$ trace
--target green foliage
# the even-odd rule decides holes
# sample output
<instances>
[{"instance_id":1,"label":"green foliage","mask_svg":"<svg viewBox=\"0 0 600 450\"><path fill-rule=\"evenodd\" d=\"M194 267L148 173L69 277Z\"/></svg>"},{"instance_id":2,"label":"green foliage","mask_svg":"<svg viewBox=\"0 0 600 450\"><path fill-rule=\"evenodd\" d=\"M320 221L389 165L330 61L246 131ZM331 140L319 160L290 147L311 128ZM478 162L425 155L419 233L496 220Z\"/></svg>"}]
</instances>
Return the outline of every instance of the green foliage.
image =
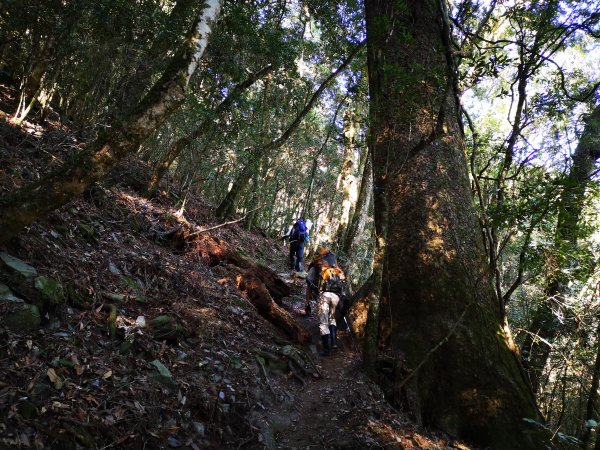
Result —
<instances>
[{"instance_id":1,"label":"green foliage","mask_svg":"<svg viewBox=\"0 0 600 450\"><path fill-rule=\"evenodd\" d=\"M551 349L538 397L542 411L549 421L544 427L555 430L560 426L559 446L576 445L575 436L580 436L591 373L590 362L595 356L595 349L589 350L590 339L597 339L597 300L593 294L597 281L597 237L598 223L595 211L597 182L585 184L573 177L572 157L583 129L580 114L590 108L574 101L588 91L598 77L597 69L591 69L587 31L597 26L598 5L563 1L504 4L494 4L495 9L472 2L462 2L454 12L457 29L460 86L469 92L465 97L473 128L468 130L467 141L473 159L474 195L480 211L490 258L497 252L491 266L496 265L501 294L505 294L516 282L518 287L508 299L508 317L520 343L540 330L530 327L533 317L545 308L558 333L540 344ZM593 22L592 28L580 24Z\"/></svg>"}]
</instances>

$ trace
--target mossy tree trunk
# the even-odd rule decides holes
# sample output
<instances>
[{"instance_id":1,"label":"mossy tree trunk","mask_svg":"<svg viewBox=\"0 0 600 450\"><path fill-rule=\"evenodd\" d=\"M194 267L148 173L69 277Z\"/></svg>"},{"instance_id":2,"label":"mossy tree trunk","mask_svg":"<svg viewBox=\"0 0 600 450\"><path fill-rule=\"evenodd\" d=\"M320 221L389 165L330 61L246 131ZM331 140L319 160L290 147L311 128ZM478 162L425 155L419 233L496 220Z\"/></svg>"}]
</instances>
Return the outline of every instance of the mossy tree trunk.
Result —
<instances>
[{"instance_id":1,"label":"mossy tree trunk","mask_svg":"<svg viewBox=\"0 0 600 450\"><path fill-rule=\"evenodd\" d=\"M357 201L341 247L341 253L346 255L350 254L355 237L359 234L360 224L364 225L369 206L369 201L373 186L372 179L372 164L369 150L365 148L364 164L361 164L362 168L362 176Z\"/></svg>"},{"instance_id":2,"label":"mossy tree trunk","mask_svg":"<svg viewBox=\"0 0 600 450\"><path fill-rule=\"evenodd\" d=\"M375 186L381 187L374 192L375 247L375 252L373 264L373 271L368 282L372 284L365 299L366 303L366 318L363 343L363 355L365 368L371 376L375 375L375 366L379 341L379 327L380 323L381 299L383 293L384 273L386 267L387 247L387 240L389 229L389 199L385 188L389 182L387 168L381 164L377 164L377 170L375 174ZM376 135L372 134L370 139L374 139ZM377 145L373 141L371 145Z\"/></svg>"},{"instance_id":3,"label":"mossy tree trunk","mask_svg":"<svg viewBox=\"0 0 600 450\"><path fill-rule=\"evenodd\" d=\"M350 108L344 112L343 120L344 124L343 134L344 152L343 159L337 186L337 190L342 192L341 205L341 211L337 228L335 235L335 240L338 251L342 248L349 225L355 209L358 195L358 190L356 173L358 169L356 150L358 138L358 131L357 114Z\"/></svg>"},{"instance_id":4,"label":"mossy tree trunk","mask_svg":"<svg viewBox=\"0 0 600 450\"><path fill-rule=\"evenodd\" d=\"M346 273L352 290L361 278L361 272L365 267L370 265L363 256L359 254L360 244L368 246L367 242L370 241L370 232L368 237L364 233L369 211L370 205L373 194L373 178L371 157L369 149L365 149L361 164L362 170L361 182L356 206L342 245L340 253L347 256L349 262ZM375 242L377 246L378 239L376 236Z\"/></svg>"},{"instance_id":5,"label":"mossy tree trunk","mask_svg":"<svg viewBox=\"0 0 600 450\"><path fill-rule=\"evenodd\" d=\"M161 78L128 117L121 124L100 135L97 139L71 160L36 183L24 187L0 198L0 243L5 242L26 226L67 203L82 193L89 186L102 178L128 154L136 150L142 141L160 126L172 112L182 104L189 80L205 50L210 27L215 21L220 9L220 2L216 0L208 0L202 11L185 43Z\"/></svg>"},{"instance_id":6,"label":"mossy tree trunk","mask_svg":"<svg viewBox=\"0 0 600 450\"><path fill-rule=\"evenodd\" d=\"M379 339L405 368L411 379L410 386L415 399L414 412L425 424L485 447L497 449L540 449L543 444L527 432L523 418L541 419L517 359L499 322L492 283L486 267L485 254L471 197L457 97L454 65L450 48L450 35L445 3L434 0L413 0L397 2L366 0L369 81L371 108L371 133L376 192L384 192L388 205L388 221L382 289L388 307L383 308ZM396 371L395 385L399 389L408 386L406 378Z\"/></svg>"}]
</instances>

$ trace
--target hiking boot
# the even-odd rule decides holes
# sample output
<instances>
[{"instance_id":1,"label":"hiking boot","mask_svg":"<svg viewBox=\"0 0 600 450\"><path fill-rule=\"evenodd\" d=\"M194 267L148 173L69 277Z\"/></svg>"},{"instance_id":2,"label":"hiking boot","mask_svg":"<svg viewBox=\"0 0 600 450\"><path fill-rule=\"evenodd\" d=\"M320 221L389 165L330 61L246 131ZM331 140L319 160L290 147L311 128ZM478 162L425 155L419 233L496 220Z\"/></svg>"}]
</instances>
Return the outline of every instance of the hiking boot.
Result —
<instances>
[{"instance_id":1,"label":"hiking boot","mask_svg":"<svg viewBox=\"0 0 600 450\"><path fill-rule=\"evenodd\" d=\"M331 352L331 347L330 336L331 335L327 334L321 336L323 349L321 353L321 356L330 356Z\"/></svg>"},{"instance_id":2,"label":"hiking boot","mask_svg":"<svg viewBox=\"0 0 600 450\"><path fill-rule=\"evenodd\" d=\"M331 344L332 349L338 349L337 342L337 332L336 334L337 329L336 325L330 325L329 328L330 332L330 336Z\"/></svg>"}]
</instances>

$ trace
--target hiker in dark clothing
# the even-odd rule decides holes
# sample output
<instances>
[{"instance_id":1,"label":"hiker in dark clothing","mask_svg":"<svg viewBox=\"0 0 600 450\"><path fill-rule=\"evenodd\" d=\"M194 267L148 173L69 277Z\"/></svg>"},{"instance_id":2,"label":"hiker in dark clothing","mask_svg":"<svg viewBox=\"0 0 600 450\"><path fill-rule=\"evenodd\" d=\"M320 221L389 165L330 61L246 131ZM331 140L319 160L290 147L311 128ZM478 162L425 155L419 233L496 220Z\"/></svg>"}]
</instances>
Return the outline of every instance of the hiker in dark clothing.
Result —
<instances>
[{"instance_id":1,"label":"hiker in dark clothing","mask_svg":"<svg viewBox=\"0 0 600 450\"><path fill-rule=\"evenodd\" d=\"M290 270L294 270L298 272L302 272L302 265L304 254L305 243L309 241L308 227L303 218L300 218L295 222L286 235L282 236L282 239L289 238L290 243L289 262Z\"/></svg>"},{"instance_id":2,"label":"hiker in dark clothing","mask_svg":"<svg viewBox=\"0 0 600 450\"><path fill-rule=\"evenodd\" d=\"M319 329L321 337L323 349L323 355L328 357L332 348L337 349L337 329L335 317L335 311L343 295L345 275L341 269L337 266L337 259L335 255L325 247L320 247L309 266L307 277L307 288L306 313L310 316L310 302L313 298L317 300L317 311L319 322Z\"/></svg>"}]
</instances>

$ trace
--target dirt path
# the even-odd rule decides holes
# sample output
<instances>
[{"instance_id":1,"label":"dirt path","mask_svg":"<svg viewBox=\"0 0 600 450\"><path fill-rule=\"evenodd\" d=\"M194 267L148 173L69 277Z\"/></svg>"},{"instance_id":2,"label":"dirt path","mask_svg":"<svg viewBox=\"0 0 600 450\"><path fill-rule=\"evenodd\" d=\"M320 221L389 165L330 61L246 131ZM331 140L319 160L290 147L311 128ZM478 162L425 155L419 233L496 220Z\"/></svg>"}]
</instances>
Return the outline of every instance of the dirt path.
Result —
<instances>
[{"instance_id":1,"label":"dirt path","mask_svg":"<svg viewBox=\"0 0 600 450\"><path fill-rule=\"evenodd\" d=\"M352 447L353 437L350 430L346 429L344 415L348 414L354 402L349 392L357 381L356 377L361 375L359 370L360 356L352 347L349 333L345 331L339 331L339 349L333 351L329 357L320 356L317 351L320 340L316 310L316 305L313 305L313 314L308 318L303 313L304 303L301 298L295 298L293 308L299 315L300 319L311 332L313 343L310 347L324 378L308 382L304 390L299 397L297 425L281 436L279 443L280 448L334 448Z\"/></svg>"},{"instance_id":2,"label":"dirt path","mask_svg":"<svg viewBox=\"0 0 600 450\"><path fill-rule=\"evenodd\" d=\"M381 414L371 415L375 410L373 404L382 404L383 398L381 392L373 392L371 384L360 370L360 356L348 331L338 330L338 348L328 357L320 356L318 321L316 314L316 304L313 304L313 313L308 318L304 312L304 295L305 283L303 279L286 277L294 293L286 306L293 311L297 319L311 331L312 341L309 349L323 376L319 379L308 379L304 386L297 382L292 382L286 386L287 392L280 394L281 401L272 405L263 417L272 426L274 442L265 442L265 446L281 449L342 448L359 448L380 445L368 429L373 426L372 420L381 420Z\"/></svg>"},{"instance_id":3,"label":"dirt path","mask_svg":"<svg viewBox=\"0 0 600 450\"><path fill-rule=\"evenodd\" d=\"M434 449L457 448L448 446L448 442L437 437L433 437L410 421L407 417L391 407L378 387L368 379L361 369L361 356L348 331L338 328L338 348L328 358L318 354L320 340L315 303L312 315L307 317L304 312L305 281L298 277L282 276L292 287L293 295L284 305L311 331L312 341L309 349L323 376L317 379L306 379L304 385L291 377L286 384L273 383L274 401L265 401L264 410L259 413L263 431L263 448L274 449L357 449L361 448ZM266 435L264 425L268 423Z\"/></svg>"}]
</instances>

